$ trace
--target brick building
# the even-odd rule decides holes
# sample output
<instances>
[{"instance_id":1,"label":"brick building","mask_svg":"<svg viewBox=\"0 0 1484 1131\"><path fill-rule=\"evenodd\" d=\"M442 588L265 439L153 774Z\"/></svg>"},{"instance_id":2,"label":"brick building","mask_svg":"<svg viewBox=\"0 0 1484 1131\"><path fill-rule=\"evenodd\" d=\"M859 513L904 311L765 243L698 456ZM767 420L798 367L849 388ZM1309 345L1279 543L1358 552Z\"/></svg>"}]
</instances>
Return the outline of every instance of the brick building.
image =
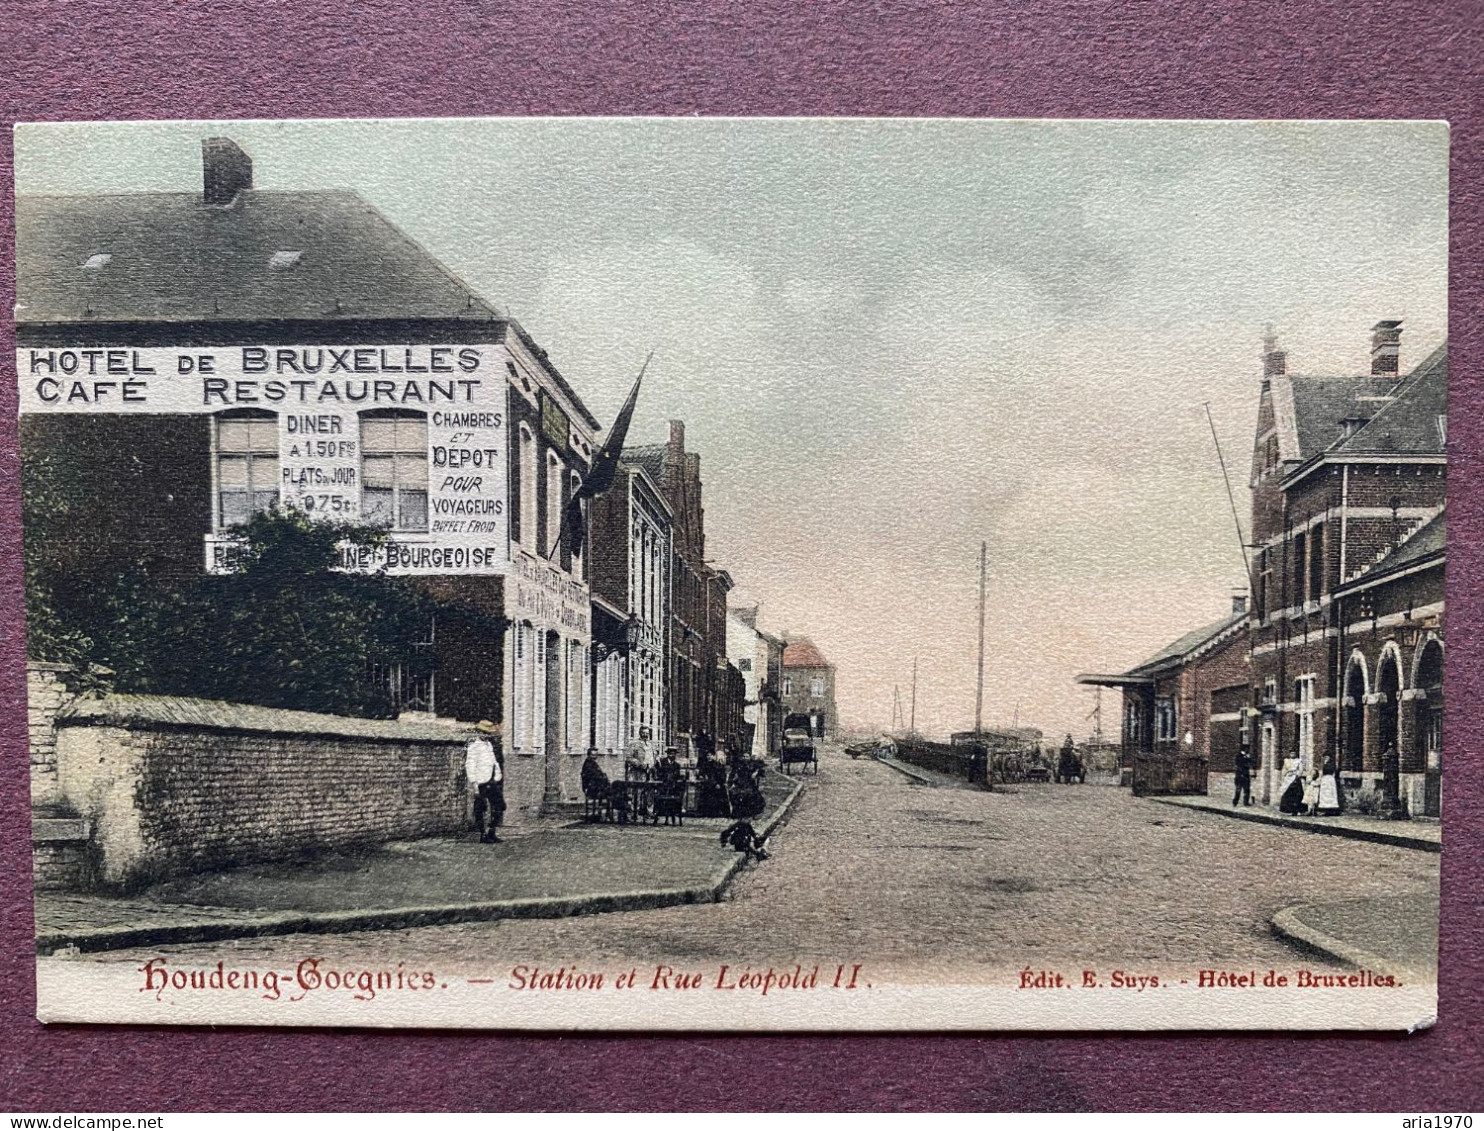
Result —
<instances>
[{"instance_id":1,"label":"brick building","mask_svg":"<svg viewBox=\"0 0 1484 1131\"><path fill-rule=\"evenodd\" d=\"M1209 775L1229 775L1210 788L1229 786L1240 746L1243 711L1250 696L1249 625L1245 599L1237 597L1229 616L1180 637L1131 670L1116 674L1088 674L1077 677L1080 684L1118 688L1123 695L1121 762L1136 793L1206 793Z\"/></svg>"},{"instance_id":2,"label":"brick building","mask_svg":"<svg viewBox=\"0 0 1484 1131\"><path fill-rule=\"evenodd\" d=\"M669 421L669 436L666 444L626 447L625 459L639 467L657 484L672 512L671 613L668 646L668 745L679 746L683 757L694 755L694 742L703 731L719 741L741 722L742 684L727 662L727 596L734 584L728 574L707 564L700 455L686 450L684 423Z\"/></svg>"},{"instance_id":3,"label":"brick building","mask_svg":"<svg viewBox=\"0 0 1484 1131\"><path fill-rule=\"evenodd\" d=\"M200 191L20 197L17 209L17 347L23 461L67 462L53 485L68 497L53 513L27 516L27 528L85 584L125 558L142 561L157 582L229 567L233 525L270 506L384 526L390 533L379 560L349 563L417 577L451 613L429 625L430 675L410 663L377 673L404 709L451 718L504 720L511 818L579 794L576 771L587 740L590 603L585 562L560 533L563 504L590 465L599 424L539 345L354 192L256 190L250 158L227 138L204 140Z\"/></svg>"},{"instance_id":4,"label":"brick building","mask_svg":"<svg viewBox=\"0 0 1484 1131\"><path fill-rule=\"evenodd\" d=\"M787 640L782 659L782 685L781 694L784 714L808 714L815 737L832 737L837 734L839 725L835 702L835 668L811 640L801 637Z\"/></svg>"},{"instance_id":5,"label":"brick building","mask_svg":"<svg viewBox=\"0 0 1484 1131\"><path fill-rule=\"evenodd\" d=\"M1350 787L1376 788L1418 814L1436 808L1440 759L1431 707L1441 696L1447 353L1445 343L1403 376L1400 365L1401 323L1383 320L1373 328L1370 373L1340 378L1288 374L1285 354L1270 335L1265 345L1251 484L1254 591L1251 631L1253 693L1248 707L1254 754L1261 762L1253 790L1275 805L1285 761L1296 757L1307 771L1334 755Z\"/></svg>"},{"instance_id":6,"label":"brick building","mask_svg":"<svg viewBox=\"0 0 1484 1131\"><path fill-rule=\"evenodd\" d=\"M594 537L590 556L594 635L593 668L594 731L591 745L602 757L622 758L639 746L643 759L652 760L662 754L668 736L667 667L671 609L672 511L659 487L639 463L624 458L609 491L590 502L589 520ZM622 772L621 763L609 768L610 776Z\"/></svg>"}]
</instances>

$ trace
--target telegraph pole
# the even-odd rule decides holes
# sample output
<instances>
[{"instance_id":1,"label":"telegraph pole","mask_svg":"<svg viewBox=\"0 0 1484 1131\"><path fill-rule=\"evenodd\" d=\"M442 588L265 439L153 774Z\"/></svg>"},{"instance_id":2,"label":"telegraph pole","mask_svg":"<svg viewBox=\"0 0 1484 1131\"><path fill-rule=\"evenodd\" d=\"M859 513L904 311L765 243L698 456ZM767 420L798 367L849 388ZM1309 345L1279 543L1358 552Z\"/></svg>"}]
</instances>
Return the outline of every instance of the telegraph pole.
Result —
<instances>
[{"instance_id":1,"label":"telegraph pole","mask_svg":"<svg viewBox=\"0 0 1484 1131\"><path fill-rule=\"evenodd\" d=\"M976 741L982 734L985 644L986 583L987 573L987 541L981 541L980 571L978 646L978 665L976 698L975 731Z\"/></svg>"}]
</instances>

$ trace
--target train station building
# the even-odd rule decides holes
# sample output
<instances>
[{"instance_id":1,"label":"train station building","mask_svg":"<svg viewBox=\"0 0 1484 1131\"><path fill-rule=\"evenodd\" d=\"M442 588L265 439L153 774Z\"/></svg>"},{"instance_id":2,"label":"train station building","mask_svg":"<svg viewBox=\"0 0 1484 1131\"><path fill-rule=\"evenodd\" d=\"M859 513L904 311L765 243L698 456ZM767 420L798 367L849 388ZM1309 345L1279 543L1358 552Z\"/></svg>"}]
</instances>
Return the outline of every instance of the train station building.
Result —
<instances>
[{"instance_id":1,"label":"train station building","mask_svg":"<svg viewBox=\"0 0 1484 1131\"><path fill-rule=\"evenodd\" d=\"M1344 376L1290 374L1286 353L1270 333L1265 342L1251 476L1251 604L1246 614L1193 632L1129 673L1081 676L1079 681L1123 690L1125 765L1141 758L1196 759L1188 768L1150 762L1168 792L1218 792L1230 788L1234 754L1245 747L1253 761L1253 797L1275 807L1291 767L1308 777L1332 759L1347 792L1370 794L1370 808L1432 818L1441 812L1447 390L1448 365L1446 341L1408 371L1401 364L1402 322L1384 319L1372 328L1370 371ZM1209 711L1196 704L1190 727L1180 721L1184 684L1202 687ZM1185 735L1193 740L1189 755L1179 746Z\"/></svg>"},{"instance_id":2,"label":"train station building","mask_svg":"<svg viewBox=\"0 0 1484 1131\"><path fill-rule=\"evenodd\" d=\"M1295 758L1307 774L1332 756L1348 789L1368 789L1413 815L1437 815L1440 763L1447 358L1446 342L1406 372L1401 365L1402 322L1388 319L1373 327L1369 373L1339 377L1292 375L1275 338L1267 339L1252 471L1254 574L1251 719L1254 757L1260 762L1253 788L1275 805L1285 762Z\"/></svg>"}]
</instances>

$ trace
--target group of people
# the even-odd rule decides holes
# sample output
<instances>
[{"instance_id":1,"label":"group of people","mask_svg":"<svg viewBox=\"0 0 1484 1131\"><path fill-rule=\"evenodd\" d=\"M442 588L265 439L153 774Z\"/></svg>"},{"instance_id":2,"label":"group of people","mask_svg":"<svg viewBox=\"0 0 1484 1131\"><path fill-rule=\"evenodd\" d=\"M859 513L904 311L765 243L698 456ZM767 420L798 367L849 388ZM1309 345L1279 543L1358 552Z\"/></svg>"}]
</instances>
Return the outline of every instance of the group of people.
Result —
<instances>
[{"instance_id":1,"label":"group of people","mask_svg":"<svg viewBox=\"0 0 1484 1131\"><path fill-rule=\"evenodd\" d=\"M762 763L744 756L739 743L728 741L724 755L718 755L715 742L703 731L696 738L697 811L700 816L748 818L757 816L767 806L761 790ZM473 818L482 843L502 843L498 834L506 810L500 724L483 719L476 724L466 747L465 775L473 795ZM655 815L669 823L681 823L688 776L672 746L655 762L632 754L625 760L627 775L655 782ZM632 799L624 782L613 782L590 750L580 769L581 788L587 799L602 799L620 821L630 820Z\"/></svg>"},{"instance_id":2,"label":"group of people","mask_svg":"<svg viewBox=\"0 0 1484 1131\"><path fill-rule=\"evenodd\" d=\"M1316 816L1341 814L1345 807L1344 790L1334 756L1326 756L1321 766L1305 776L1300 758L1288 758L1284 764L1284 776L1279 795L1279 809L1283 814ZM1241 750L1236 761L1233 807L1243 804L1252 806L1251 780L1254 763L1247 750Z\"/></svg>"}]
</instances>

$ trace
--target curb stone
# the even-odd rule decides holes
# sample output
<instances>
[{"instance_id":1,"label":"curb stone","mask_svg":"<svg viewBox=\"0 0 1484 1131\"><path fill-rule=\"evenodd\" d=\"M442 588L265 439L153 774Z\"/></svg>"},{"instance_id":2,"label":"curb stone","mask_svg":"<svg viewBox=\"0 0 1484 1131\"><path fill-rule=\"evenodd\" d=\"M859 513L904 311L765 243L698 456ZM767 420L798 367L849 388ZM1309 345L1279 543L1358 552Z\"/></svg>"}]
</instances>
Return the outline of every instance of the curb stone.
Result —
<instances>
[{"instance_id":1,"label":"curb stone","mask_svg":"<svg viewBox=\"0 0 1484 1131\"><path fill-rule=\"evenodd\" d=\"M274 914L238 921L201 921L37 933L35 946L38 958L62 951L84 953L140 947L301 934L325 934L435 926L506 919L560 918L718 901L746 858L738 854L715 873L707 884L688 887L573 896L549 896L470 903L359 910ZM766 835L792 808L804 786L798 782L758 830Z\"/></svg>"},{"instance_id":2,"label":"curb stone","mask_svg":"<svg viewBox=\"0 0 1484 1131\"><path fill-rule=\"evenodd\" d=\"M1265 812L1252 812L1245 809L1228 810L1217 806L1193 805L1177 800L1158 797L1144 797L1145 800L1195 813L1208 813L1217 816L1309 832L1321 835L1337 836L1420 851L1439 853L1443 850L1441 842L1399 833L1392 833L1298 820Z\"/></svg>"},{"instance_id":3,"label":"curb stone","mask_svg":"<svg viewBox=\"0 0 1484 1131\"><path fill-rule=\"evenodd\" d=\"M1324 932L1302 921L1300 913L1313 907L1309 904L1299 904L1284 908L1275 914L1270 922L1274 935L1352 966L1401 979L1402 969L1395 964Z\"/></svg>"}]
</instances>

